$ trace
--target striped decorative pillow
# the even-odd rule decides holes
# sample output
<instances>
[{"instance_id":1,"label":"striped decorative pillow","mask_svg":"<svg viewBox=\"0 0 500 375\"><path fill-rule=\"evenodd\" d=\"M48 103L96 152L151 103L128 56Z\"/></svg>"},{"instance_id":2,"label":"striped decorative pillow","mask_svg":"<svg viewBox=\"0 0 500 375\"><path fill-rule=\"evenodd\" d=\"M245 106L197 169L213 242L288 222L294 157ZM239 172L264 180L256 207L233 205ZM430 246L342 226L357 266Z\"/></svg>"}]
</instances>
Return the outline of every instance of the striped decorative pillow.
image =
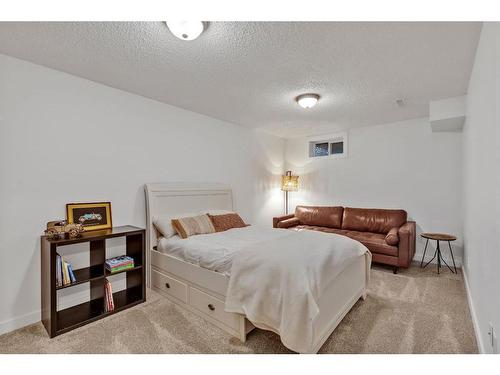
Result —
<instances>
[{"instance_id":1,"label":"striped decorative pillow","mask_svg":"<svg viewBox=\"0 0 500 375\"><path fill-rule=\"evenodd\" d=\"M215 229L208 215L206 214L195 216L172 219L172 225L181 238L186 238L193 235L201 234L214 233Z\"/></svg>"}]
</instances>

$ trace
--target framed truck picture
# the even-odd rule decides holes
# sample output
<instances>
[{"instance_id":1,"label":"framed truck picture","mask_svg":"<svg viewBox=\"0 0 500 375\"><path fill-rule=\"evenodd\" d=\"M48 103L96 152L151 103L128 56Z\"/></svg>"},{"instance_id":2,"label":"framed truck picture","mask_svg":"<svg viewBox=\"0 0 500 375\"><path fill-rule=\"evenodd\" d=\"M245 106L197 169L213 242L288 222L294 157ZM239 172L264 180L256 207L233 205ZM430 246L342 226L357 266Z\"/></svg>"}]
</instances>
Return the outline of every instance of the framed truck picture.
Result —
<instances>
[{"instance_id":1,"label":"framed truck picture","mask_svg":"<svg viewBox=\"0 0 500 375\"><path fill-rule=\"evenodd\" d=\"M91 203L68 203L66 206L66 215L68 223L78 223L83 225L85 231L108 229L112 227L111 202L93 202Z\"/></svg>"}]
</instances>

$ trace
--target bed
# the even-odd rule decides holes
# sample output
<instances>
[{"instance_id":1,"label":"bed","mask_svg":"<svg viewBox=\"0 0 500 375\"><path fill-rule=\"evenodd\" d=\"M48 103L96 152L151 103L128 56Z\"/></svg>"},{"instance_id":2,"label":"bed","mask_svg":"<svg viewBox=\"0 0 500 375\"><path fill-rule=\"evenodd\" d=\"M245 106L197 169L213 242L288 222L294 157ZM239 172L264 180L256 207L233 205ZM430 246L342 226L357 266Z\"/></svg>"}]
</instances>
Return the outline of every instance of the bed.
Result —
<instances>
[{"instance_id":1,"label":"bed","mask_svg":"<svg viewBox=\"0 0 500 375\"><path fill-rule=\"evenodd\" d=\"M317 352L333 331L359 298L365 298L369 277L370 257L368 252L366 256L351 257L349 261L322 290L316 301L318 312L311 321L310 342L307 346L298 348L287 342L285 332L267 325L244 310L238 307L234 297L244 284L245 272L250 273L254 270L245 270L246 261L241 254L253 254L248 250L261 251L263 243L269 244L290 241L290 231L256 226L234 229L224 232L194 236L184 240L177 237L163 238L153 224L153 218L163 215L170 215L188 212L208 212L214 210L224 210L233 211L232 191L229 187L221 184L198 183L194 184L176 183L145 184L147 216L147 265L148 269L147 276L148 283L151 288L178 305L203 318L244 342L249 332L257 326L280 334L283 344L299 352ZM302 235L302 241L308 241L307 236L318 236L312 233ZM301 257L300 245L297 245L296 254ZM232 276L230 272L239 272L238 277ZM295 236L289 246L293 247ZM252 323L246 316L251 316ZM341 241L352 241L347 239Z\"/></svg>"}]
</instances>

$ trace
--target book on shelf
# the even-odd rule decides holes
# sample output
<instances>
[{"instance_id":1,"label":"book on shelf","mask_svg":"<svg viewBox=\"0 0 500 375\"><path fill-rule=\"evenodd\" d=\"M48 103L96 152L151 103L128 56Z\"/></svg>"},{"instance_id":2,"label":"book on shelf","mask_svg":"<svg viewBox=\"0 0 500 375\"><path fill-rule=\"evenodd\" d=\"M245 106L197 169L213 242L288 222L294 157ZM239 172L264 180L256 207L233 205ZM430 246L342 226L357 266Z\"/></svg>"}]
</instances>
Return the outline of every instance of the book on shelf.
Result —
<instances>
[{"instance_id":1,"label":"book on shelf","mask_svg":"<svg viewBox=\"0 0 500 375\"><path fill-rule=\"evenodd\" d=\"M56 286L60 287L68 285L77 281L73 271L71 263L67 262L60 254L56 254Z\"/></svg>"},{"instance_id":2,"label":"book on shelf","mask_svg":"<svg viewBox=\"0 0 500 375\"><path fill-rule=\"evenodd\" d=\"M73 271L71 263L67 263L68 271L70 278L70 279L72 283L76 282L76 278L73 272Z\"/></svg>"},{"instance_id":3,"label":"book on shelf","mask_svg":"<svg viewBox=\"0 0 500 375\"><path fill-rule=\"evenodd\" d=\"M62 257L58 254L56 254L56 286L60 287L63 285L62 278Z\"/></svg>"},{"instance_id":4,"label":"book on shelf","mask_svg":"<svg viewBox=\"0 0 500 375\"><path fill-rule=\"evenodd\" d=\"M62 262L63 276L63 284L66 285L67 285L71 283L68 272L67 263L63 258Z\"/></svg>"},{"instance_id":5,"label":"book on shelf","mask_svg":"<svg viewBox=\"0 0 500 375\"><path fill-rule=\"evenodd\" d=\"M114 305L112 287L110 282L106 279L105 278L104 285L104 302L105 312L109 312L114 310Z\"/></svg>"},{"instance_id":6,"label":"book on shelf","mask_svg":"<svg viewBox=\"0 0 500 375\"><path fill-rule=\"evenodd\" d=\"M118 272L135 267L135 263L133 258L129 256L125 255L121 255L123 256L120 256L108 259L105 262L105 267L109 272L114 273Z\"/></svg>"}]
</instances>

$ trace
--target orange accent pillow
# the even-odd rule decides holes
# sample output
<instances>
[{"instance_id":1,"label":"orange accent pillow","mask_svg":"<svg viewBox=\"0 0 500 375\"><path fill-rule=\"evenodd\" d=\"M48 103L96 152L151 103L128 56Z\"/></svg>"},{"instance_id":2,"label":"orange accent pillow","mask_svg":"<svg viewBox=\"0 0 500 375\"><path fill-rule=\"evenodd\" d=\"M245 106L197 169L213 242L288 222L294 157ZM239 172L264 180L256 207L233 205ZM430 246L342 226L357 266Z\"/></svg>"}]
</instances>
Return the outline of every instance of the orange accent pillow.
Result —
<instances>
[{"instance_id":1,"label":"orange accent pillow","mask_svg":"<svg viewBox=\"0 0 500 375\"><path fill-rule=\"evenodd\" d=\"M237 213L228 213L230 214L216 215L212 215L208 214L211 220L216 232L220 232L228 230L234 228L241 228L247 226L242 219Z\"/></svg>"}]
</instances>

